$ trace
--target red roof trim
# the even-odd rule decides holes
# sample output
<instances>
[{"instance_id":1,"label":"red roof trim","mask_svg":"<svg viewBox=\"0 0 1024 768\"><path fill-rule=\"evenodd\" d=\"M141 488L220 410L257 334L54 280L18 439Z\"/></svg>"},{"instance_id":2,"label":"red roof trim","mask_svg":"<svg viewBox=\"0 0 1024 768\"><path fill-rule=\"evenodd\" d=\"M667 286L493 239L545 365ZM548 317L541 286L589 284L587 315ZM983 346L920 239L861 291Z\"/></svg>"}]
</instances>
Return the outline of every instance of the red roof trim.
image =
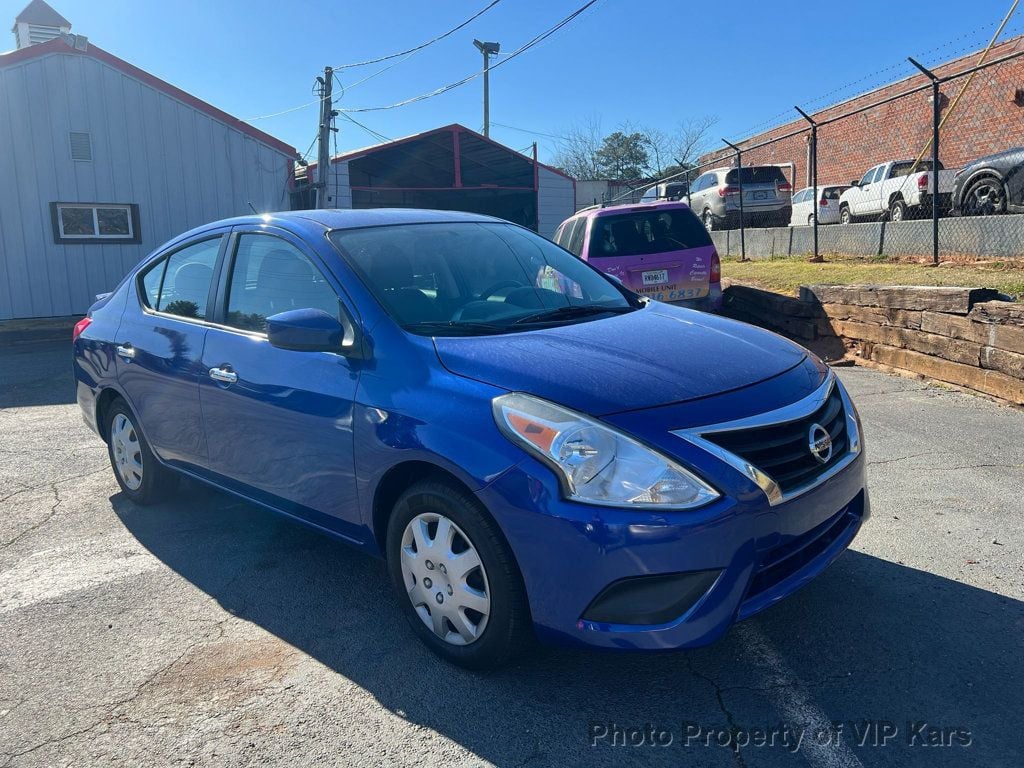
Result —
<instances>
[{"instance_id":1,"label":"red roof trim","mask_svg":"<svg viewBox=\"0 0 1024 768\"><path fill-rule=\"evenodd\" d=\"M188 105L292 158L299 156L295 148L207 103L90 43L85 51L70 47L62 38L56 38L47 42L26 47L0 56L0 68L12 65L51 54L87 56L97 60L153 87Z\"/></svg>"},{"instance_id":2,"label":"red roof trim","mask_svg":"<svg viewBox=\"0 0 1024 768\"><path fill-rule=\"evenodd\" d=\"M482 140L515 154L522 154L517 151L461 124L454 123L390 141L340 154L331 158L331 163L343 162L364 156L377 150L410 142L434 134L457 131L468 133ZM537 165L566 178L574 181L572 177L554 167L538 162ZM532 164L532 158L524 156ZM315 168L315 163L310 165Z\"/></svg>"}]
</instances>

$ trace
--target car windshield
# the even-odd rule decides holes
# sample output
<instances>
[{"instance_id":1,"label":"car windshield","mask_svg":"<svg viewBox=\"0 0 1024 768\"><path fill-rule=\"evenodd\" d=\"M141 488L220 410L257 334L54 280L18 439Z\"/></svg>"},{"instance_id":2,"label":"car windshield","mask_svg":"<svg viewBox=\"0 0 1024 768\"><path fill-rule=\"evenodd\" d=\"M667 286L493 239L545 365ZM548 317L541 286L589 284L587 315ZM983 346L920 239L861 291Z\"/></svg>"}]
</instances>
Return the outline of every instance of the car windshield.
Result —
<instances>
[{"instance_id":1,"label":"car windshield","mask_svg":"<svg viewBox=\"0 0 1024 768\"><path fill-rule=\"evenodd\" d=\"M742 181L743 185L758 184L779 184L787 181L782 169L776 166L750 166L742 168ZM727 172L725 183L729 185L738 185L740 175L737 168Z\"/></svg>"},{"instance_id":2,"label":"car windshield","mask_svg":"<svg viewBox=\"0 0 1024 768\"><path fill-rule=\"evenodd\" d=\"M617 215L599 216L594 219L588 251L589 258L621 257L662 253L694 248L711 246L712 242L706 228L688 208L669 209L656 209Z\"/></svg>"},{"instance_id":3,"label":"car windshield","mask_svg":"<svg viewBox=\"0 0 1024 768\"><path fill-rule=\"evenodd\" d=\"M406 330L423 335L488 335L580 321L630 311L640 306L640 302L600 273L546 239L514 225L499 223L450 222L400 225L332 231L329 237L391 317Z\"/></svg>"}]
</instances>

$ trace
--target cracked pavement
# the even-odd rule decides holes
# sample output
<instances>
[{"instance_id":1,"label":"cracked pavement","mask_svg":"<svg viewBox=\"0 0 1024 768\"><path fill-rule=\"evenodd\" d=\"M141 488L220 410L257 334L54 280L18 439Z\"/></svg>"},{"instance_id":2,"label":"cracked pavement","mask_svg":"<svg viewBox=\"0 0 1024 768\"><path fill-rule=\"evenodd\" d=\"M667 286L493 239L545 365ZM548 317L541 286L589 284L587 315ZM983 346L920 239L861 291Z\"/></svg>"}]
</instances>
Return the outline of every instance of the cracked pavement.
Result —
<instances>
[{"instance_id":1,"label":"cracked pavement","mask_svg":"<svg viewBox=\"0 0 1024 768\"><path fill-rule=\"evenodd\" d=\"M950 390L855 367L837 370L861 408L867 440L873 516L848 552L815 583L704 649L650 656L547 649L510 670L480 676L447 666L418 643L398 612L382 564L308 529L188 481L162 506L137 508L119 496L102 444L83 424L73 397L68 344L0 349L0 746L0 768L58 765L607 765L1018 766L1024 763L1021 639L1024 622L1024 413ZM732 748L701 742L683 746L686 723L724 730L808 726L829 730L831 743ZM589 746L590 726L654 727L672 734L670 746ZM907 721L969 729L971 746L928 747L907 744ZM900 733L884 747L861 741L854 724L889 720Z\"/></svg>"}]
</instances>

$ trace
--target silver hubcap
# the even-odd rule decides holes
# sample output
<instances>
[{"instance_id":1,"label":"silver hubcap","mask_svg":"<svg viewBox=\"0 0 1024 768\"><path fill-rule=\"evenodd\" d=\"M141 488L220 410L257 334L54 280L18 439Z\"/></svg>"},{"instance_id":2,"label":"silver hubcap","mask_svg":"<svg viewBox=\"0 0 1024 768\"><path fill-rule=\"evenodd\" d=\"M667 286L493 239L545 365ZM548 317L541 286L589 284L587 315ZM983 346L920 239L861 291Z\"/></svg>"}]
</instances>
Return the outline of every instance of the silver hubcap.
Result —
<instances>
[{"instance_id":1,"label":"silver hubcap","mask_svg":"<svg viewBox=\"0 0 1024 768\"><path fill-rule=\"evenodd\" d=\"M903 210L901 205L893 205L891 212L890 217L892 221L901 221L903 218Z\"/></svg>"},{"instance_id":2,"label":"silver hubcap","mask_svg":"<svg viewBox=\"0 0 1024 768\"><path fill-rule=\"evenodd\" d=\"M135 428L129 419L123 414L117 414L111 426L110 438L114 456L115 467L123 483L131 490L136 490L141 486L143 477L143 469L141 448Z\"/></svg>"},{"instance_id":3,"label":"silver hubcap","mask_svg":"<svg viewBox=\"0 0 1024 768\"><path fill-rule=\"evenodd\" d=\"M486 627L490 611L490 593L486 573L478 553L470 540L453 521L438 513L423 513L411 520L404 531L401 546L401 567L408 595L419 617L436 636L453 645L467 645L478 639Z\"/></svg>"}]
</instances>

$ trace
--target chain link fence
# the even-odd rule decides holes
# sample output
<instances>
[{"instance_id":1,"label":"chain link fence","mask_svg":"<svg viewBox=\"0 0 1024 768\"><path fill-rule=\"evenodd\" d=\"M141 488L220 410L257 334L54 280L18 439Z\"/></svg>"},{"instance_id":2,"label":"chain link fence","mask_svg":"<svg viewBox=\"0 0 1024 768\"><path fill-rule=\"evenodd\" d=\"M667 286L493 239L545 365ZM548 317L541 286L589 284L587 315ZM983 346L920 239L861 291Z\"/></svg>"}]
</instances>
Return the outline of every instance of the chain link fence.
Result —
<instances>
[{"instance_id":1,"label":"chain link fence","mask_svg":"<svg viewBox=\"0 0 1024 768\"><path fill-rule=\"evenodd\" d=\"M909 59L921 73L812 115L794 107L795 120L752 139L706 154L697 166L659 182L684 182L685 191L674 190L706 222L722 255L756 258L804 255L818 259L831 254L884 258L959 259L1013 259L1024 255L1024 36L990 48L970 61L956 60L930 70ZM638 202L651 184L604 199L604 203Z\"/></svg>"}]
</instances>

